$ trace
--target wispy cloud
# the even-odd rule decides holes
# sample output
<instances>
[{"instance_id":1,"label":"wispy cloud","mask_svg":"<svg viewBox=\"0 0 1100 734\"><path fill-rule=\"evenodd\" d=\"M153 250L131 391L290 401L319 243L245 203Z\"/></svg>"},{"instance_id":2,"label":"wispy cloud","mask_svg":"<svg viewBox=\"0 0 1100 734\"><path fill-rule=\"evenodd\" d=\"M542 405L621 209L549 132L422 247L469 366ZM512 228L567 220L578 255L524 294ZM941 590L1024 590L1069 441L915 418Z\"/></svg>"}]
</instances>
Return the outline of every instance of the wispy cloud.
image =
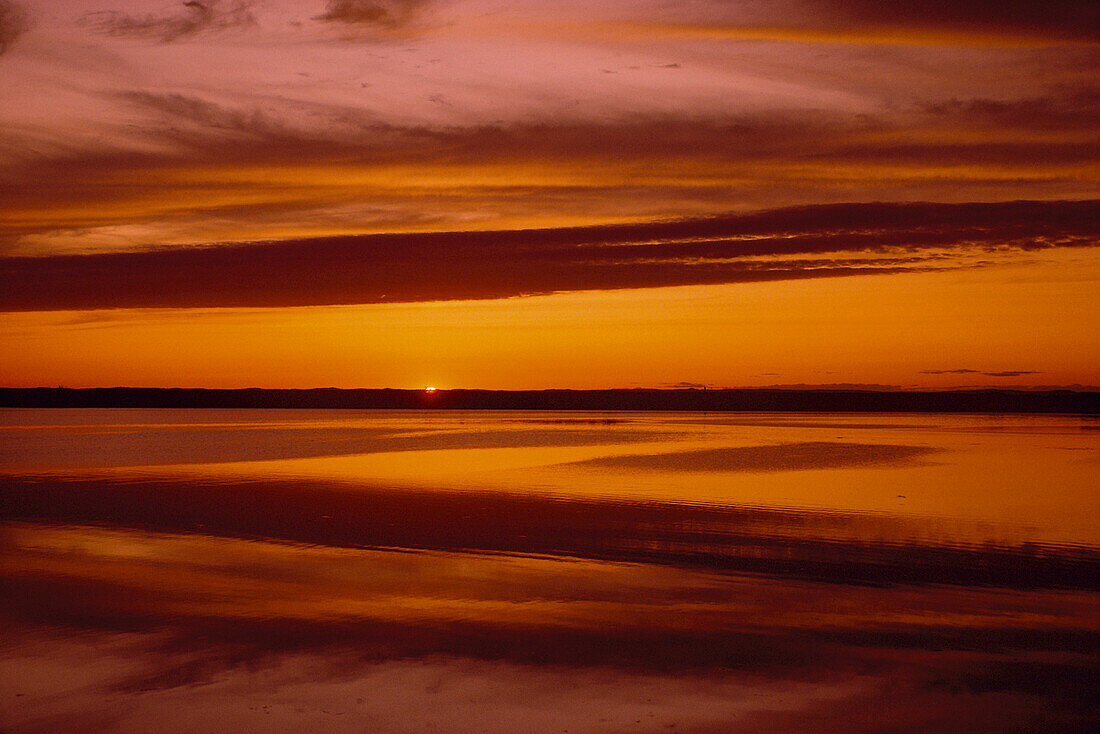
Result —
<instances>
[{"instance_id":1,"label":"wispy cloud","mask_svg":"<svg viewBox=\"0 0 1100 734\"><path fill-rule=\"evenodd\" d=\"M193 94L143 90L118 91L102 97L133 116L117 148L98 140L91 151L59 138L54 155L33 154L37 146L12 144L10 164L0 167L0 247L9 252L35 253L79 246L92 251L116 239L111 228L139 225L162 233L152 240L131 239L130 247L421 228L426 221L463 229L651 219L819 201L823 190L840 200L992 200L1016 198L1021 189L1038 199L1079 198L1100 153L1088 113L1096 97L1080 89L1045 98L1005 103L953 100L876 115L820 110L773 110L724 115L632 114L599 121L561 115L539 120L451 125L388 122L367 109L276 98L245 104ZM1055 111L1050 121L1040 114L1044 102Z\"/></svg>"},{"instance_id":2,"label":"wispy cloud","mask_svg":"<svg viewBox=\"0 0 1100 734\"><path fill-rule=\"evenodd\" d=\"M0 0L0 56L8 51L12 45L30 26L29 15L23 7L10 0Z\"/></svg>"},{"instance_id":3,"label":"wispy cloud","mask_svg":"<svg viewBox=\"0 0 1100 734\"><path fill-rule=\"evenodd\" d=\"M989 128L1039 130L1095 130L1095 122L1100 116L1100 86L1083 84L1064 87L1041 96L1016 99L998 99L983 97L964 99L953 99L930 102L922 106L922 111L933 117L942 118L945 123Z\"/></svg>"},{"instance_id":4,"label":"wispy cloud","mask_svg":"<svg viewBox=\"0 0 1100 734\"><path fill-rule=\"evenodd\" d=\"M81 24L97 32L115 36L130 36L156 39L162 42L170 42L204 32L253 25L256 21L251 9L251 3L246 0L233 0L227 4L214 0L186 0L176 12L165 14L151 14L137 15L116 11L89 13L81 18Z\"/></svg>"},{"instance_id":5,"label":"wispy cloud","mask_svg":"<svg viewBox=\"0 0 1100 734\"><path fill-rule=\"evenodd\" d=\"M1027 375L1042 374L1042 371L1024 370L988 371L978 370L966 368L957 368L955 369L927 370L922 370L917 374L930 375L979 375L991 377L1017 377Z\"/></svg>"},{"instance_id":6,"label":"wispy cloud","mask_svg":"<svg viewBox=\"0 0 1100 734\"><path fill-rule=\"evenodd\" d=\"M424 7L429 4L429 0L327 0L325 13L314 17L319 21L358 25L379 26L392 29L410 23Z\"/></svg>"},{"instance_id":7,"label":"wispy cloud","mask_svg":"<svg viewBox=\"0 0 1100 734\"><path fill-rule=\"evenodd\" d=\"M1093 197L1100 147L1094 121L1100 112L1094 72L1099 47L1084 42L1096 4L1063 0L1042 8L1022 2L899 3L701 0L673 5L655 0L617 0L606 4L419 0L317 0L309 7L288 1L202 0L143 5L137 0L113 0L107 13L43 13L32 40L51 54L19 54L21 68L0 78L0 94L21 103L0 105L0 252L38 255L421 229L506 229L678 218L836 201L985 201ZM1006 39L1016 34L1043 34L1054 46L985 48L950 42L952 32ZM870 36L936 38L943 45L867 46ZM805 36L855 34L850 44L793 43L783 29ZM615 24L651 28L655 37L642 42ZM755 43L720 37L726 28L748 29ZM718 34L712 42L677 34L689 27ZM357 35L388 37L373 47L344 42ZM396 43L409 27L417 30L417 43ZM220 32L255 24L248 34Z\"/></svg>"}]
</instances>

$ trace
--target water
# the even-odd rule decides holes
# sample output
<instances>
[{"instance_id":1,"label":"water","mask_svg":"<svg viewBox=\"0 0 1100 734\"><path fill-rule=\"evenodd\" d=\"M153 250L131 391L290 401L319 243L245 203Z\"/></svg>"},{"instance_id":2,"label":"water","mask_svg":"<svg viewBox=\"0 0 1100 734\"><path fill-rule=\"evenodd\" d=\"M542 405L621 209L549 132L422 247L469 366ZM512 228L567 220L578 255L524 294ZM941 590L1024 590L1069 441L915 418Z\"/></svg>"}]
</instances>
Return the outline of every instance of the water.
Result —
<instances>
[{"instance_id":1,"label":"water","mask_svg":"<svg viewBox=\"0 0 1100 734\"><path fill-rule=\"evenodd\" d=\"M1075 416L280 411L0 410L1 592L0 727L3 731L479 732L1086 731L1100 725L1097 684L1100 671L1100 420Z\"/></svg>"}]
</instances>

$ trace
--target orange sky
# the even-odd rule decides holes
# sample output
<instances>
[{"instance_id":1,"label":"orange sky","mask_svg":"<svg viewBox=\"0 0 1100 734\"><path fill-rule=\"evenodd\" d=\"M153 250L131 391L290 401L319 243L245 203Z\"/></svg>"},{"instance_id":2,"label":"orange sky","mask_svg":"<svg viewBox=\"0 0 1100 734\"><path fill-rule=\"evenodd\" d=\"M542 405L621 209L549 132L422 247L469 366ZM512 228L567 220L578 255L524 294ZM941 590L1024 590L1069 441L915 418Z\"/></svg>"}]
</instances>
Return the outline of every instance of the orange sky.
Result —
<instances>
[{"instance_id":1,"label":"orange sky","mask_svg":"<svg viewBox=\"0 0 1100 734\"><path fill-rule=\"evenodd\" d=\"M0 385L270 387L597 387L859 383L911 387L1100 384L1099 126L1100 12L1091 0L882 4L866 0L740 2L628 0L601 3L470 0L219 0L201 4L0 0Z\"/></svg>"}]
</instances>

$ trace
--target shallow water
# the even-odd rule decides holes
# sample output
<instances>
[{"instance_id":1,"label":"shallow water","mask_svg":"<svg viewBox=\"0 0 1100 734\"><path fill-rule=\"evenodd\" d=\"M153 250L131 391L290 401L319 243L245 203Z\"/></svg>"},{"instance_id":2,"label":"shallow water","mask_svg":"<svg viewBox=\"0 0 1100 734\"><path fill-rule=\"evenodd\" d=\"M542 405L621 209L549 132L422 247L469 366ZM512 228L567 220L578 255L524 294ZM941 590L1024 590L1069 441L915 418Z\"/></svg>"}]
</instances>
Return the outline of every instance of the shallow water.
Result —
<instances>
[{"instance_id":1,"label":"shallow water","mask_svg":"<svg viewBox=\"0 0 1100 734\"><path fill-rule=\"evenodd\" d=\"M58 731L448 731L1084 731L1099 725L1100 607L1100 420L1077 416L137 410L0 410L0 472L4 642L0 648L0 729L7 732Z\"/></svg>"}]
</instances>

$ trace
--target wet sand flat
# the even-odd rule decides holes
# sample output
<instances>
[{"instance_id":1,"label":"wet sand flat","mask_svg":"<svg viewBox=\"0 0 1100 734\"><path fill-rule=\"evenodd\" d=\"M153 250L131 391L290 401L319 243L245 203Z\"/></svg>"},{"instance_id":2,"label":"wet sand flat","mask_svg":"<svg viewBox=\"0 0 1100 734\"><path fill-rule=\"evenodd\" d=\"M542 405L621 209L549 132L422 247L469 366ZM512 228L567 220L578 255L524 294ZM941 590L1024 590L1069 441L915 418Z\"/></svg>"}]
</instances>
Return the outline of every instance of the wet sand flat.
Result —
<instances>
[{"instance_id":1,"label":"wet sand flat","mask_svg":"<svg viewBox=\"0 0 1100 734\"><path fill-rule=\"evenodd\" d=\"M6 731L376 731L959 731L1085 731L1100 724L1100 532L1096 484L1100 447L1094 419L1074 416L850 415L301 411L0 410L0 567L4 640L0 645L0 726Z\"/></svg>"}]
</instances>

